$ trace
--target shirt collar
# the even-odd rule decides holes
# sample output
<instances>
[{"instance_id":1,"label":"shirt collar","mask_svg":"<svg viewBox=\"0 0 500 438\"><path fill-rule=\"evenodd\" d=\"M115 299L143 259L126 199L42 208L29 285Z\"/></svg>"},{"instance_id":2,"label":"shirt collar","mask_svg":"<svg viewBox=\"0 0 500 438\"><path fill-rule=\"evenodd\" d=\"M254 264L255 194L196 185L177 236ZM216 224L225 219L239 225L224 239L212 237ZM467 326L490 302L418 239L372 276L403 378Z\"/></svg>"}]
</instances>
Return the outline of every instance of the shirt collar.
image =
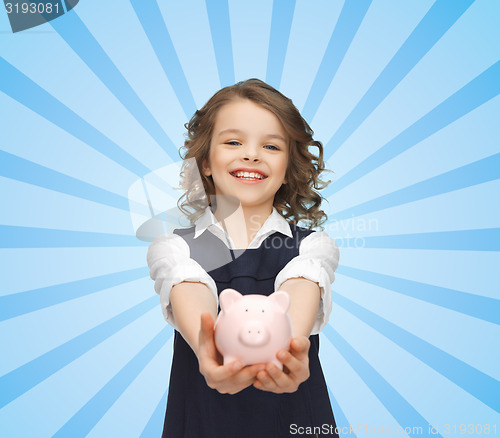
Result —
<instances>
[{"instance_id":1,"label":"shirt collar","mask_svg":"<svg viewBox=\"0 0 500 438\"><path fill-rule=\"evenodd\" d=\"M195 239L205 232L210 226L215 225L216 227L217 221L210 209L210 207L207 207L202 215L197 221L195 225L195 232L194 237Z\"/></svg>"},{"instance_id":2,"label":"shirt collar","mask_svg":"<svg viewBox=\"0 0 500 438\"><path fill-rule=\"evenodd\" d=\"M272 213L266 220L257 234L256 237L260 236L269 235L275 232L279 232L289 237L293 237L289 224L277 210L273 207Z\"/></svg>"},{"instance_id":3,"label":"shirt collar","mask_svg":"<svg viewBox=\"0 0 500 438\"><path fill-rule=\"evenodd\" d=\"M289 224L279 213L275 207L273 207L272 212L256 235L254 240L266 235L267 236L275 232L279 232L289 237L293 237ZM222 226L217 221L209 206L208 206L202 216L196 221L194 238L196 239L207 230L214 231L214 227L219 229L219 232L215 232L214 235L219 235L221 230L224 233Z\"/></svg>"}]
</instances>

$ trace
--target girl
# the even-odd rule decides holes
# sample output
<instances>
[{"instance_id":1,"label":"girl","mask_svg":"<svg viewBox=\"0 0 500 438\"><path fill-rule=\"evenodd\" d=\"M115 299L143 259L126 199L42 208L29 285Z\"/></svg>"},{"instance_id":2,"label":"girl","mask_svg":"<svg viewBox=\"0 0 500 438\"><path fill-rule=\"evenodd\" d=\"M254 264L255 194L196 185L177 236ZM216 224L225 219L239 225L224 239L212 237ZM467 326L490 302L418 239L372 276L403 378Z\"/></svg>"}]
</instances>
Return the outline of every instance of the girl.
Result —
<instances>
[{"instance_id":1,"label":"girl","mask_svg":"<svg viewBox=\"0 0 500 438\"><path fill-rule=\"evenodd\" d=\"M322 144L312 138L313 132L290 100L269 85L257 79L251 79L220 90L197 112L186 126L189 134L184 146L186 163L182 173L185 192L178 205L194 226L156 238L148 250L148 263L165 318L175 329L174 350L163 436L169 438L186 437L235 437L264 438L291 436L301 431L304 436L336 436L334 418L318 355L320 330L327 324L331 307L331 288L339 257L338 247L327 234L296 226L299 221L307 222L310 228L321 225L327 217L320 207L322 197L314 190L327 185L319 177L324 168ZM244 294L270 294L279 289L288 292L291 302L289 310L293 333L289 351L278 351L277 358L284 364L283 371L273 363L244 366L238 361L224 365L214 343L213 329L220 291L230 287ZM199 170L203 184L197 184L190 176ZM199 201L200 190L209 195L208 205ZM309 146L316 146L320 152L317 157L309 151Z\"/></svg>"}]
</instances>

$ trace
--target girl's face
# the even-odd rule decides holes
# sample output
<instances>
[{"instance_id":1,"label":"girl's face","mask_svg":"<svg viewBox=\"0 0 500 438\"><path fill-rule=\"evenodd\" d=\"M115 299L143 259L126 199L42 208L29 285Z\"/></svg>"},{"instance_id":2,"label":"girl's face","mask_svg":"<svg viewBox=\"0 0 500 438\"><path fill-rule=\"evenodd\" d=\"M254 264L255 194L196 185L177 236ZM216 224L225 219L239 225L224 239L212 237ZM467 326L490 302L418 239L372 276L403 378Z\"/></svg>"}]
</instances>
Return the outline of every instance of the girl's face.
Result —
<instances>
[{"instance_id":1,"label":"girl's face","mask_svg":"<svg viewBox=\"0 0 500 438\"><path fill-rule=\"evenodd\" d=\"M277 117L270 111L247 99L240 99L224 105L217 113L212 135L208 162L204 161L202 171L207 176L212 176L216 191L216 195L231 195L239 199L243 207L261 207L270 211L274 201L274 196L282 184L286 183L285 176L288 163L288 138L282 125Z\"/></svg>"}]
</instances>

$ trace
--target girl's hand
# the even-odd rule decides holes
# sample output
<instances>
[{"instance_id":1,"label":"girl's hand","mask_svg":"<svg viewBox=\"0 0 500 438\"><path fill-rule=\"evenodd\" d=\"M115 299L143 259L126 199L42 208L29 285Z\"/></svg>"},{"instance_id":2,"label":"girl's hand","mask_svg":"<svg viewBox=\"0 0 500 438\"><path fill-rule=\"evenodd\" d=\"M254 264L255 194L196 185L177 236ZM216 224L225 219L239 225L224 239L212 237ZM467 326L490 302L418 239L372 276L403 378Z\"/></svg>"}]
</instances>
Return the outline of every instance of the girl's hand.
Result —
<instances>
[{"instance_id":1,"label":"girl's hand","mask_svg":"<svg viewBox=\"0 0 500 438\"><path fill-rule=\"evenodd\" d=\"M309 359L308 354L310 346L310 341L306 336L298 337L292 339L290 345L290 351L281 350L277 353L277 357L284 366L283 372L275 364L271 363L267 364L266 369L257 373L257 380L254 384L255 388L266 391L277 393L291 393L296 391L301 383L305 381L309 378Z\"/></svg>"},{"instance_id":2,"label":"girl's hand","mask_svg":"<svg viewBox=\"0 0 500 438\"><path fill-rule=\"evenodd\" d=\"M214 338L214 318L208 313L201 314L201 327L199 336L198 353L198 357L200 373L204 376L208 386L216 390L221 393L234 394L239 392L255 382L257 373L265 368L266 364L259 364L243 367L242 363L237 361L224 365L222 363L221 357L216 348Z\"/></svg>"}]
</instances>

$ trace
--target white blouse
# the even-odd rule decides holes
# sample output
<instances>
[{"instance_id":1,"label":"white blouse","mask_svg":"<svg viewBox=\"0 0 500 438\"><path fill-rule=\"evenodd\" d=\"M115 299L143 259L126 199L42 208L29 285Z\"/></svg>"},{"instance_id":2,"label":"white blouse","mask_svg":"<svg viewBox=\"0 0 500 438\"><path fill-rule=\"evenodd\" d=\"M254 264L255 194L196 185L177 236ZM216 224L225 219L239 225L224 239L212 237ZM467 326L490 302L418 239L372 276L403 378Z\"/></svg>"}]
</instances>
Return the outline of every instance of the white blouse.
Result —
<instances>
[{"instance_id":1,"label":"white blouse","mask_svg":"<svg viewBox=\"0 0 500 438\"><path fill-rule=\"evenodd\" d=\"M165 234L156 238L149 247L147 257L147 262L150 269L150 276L155 282L154 289L159 294L162 311L166 321L177 330L170 302L170 293L173 286L184 281L199 282L206 284L218 303L217 287L214 281L209 275L194 259L190 258L190 248L183 238L175 234ZM326 232L314 232L302 240L299 249L299 255L292 259L278 274L275 280L274 288L276 292L284 282L291 278L301 277L311 280L320 286L321 298L316 320L311 334L318 334L328 322L332 307L331 286L335 279L334 273L338 266L339 258L339 249L334 240L330 238ZM293 237L288 223L273 206L273 211L249 245L248 249L258 248L267 237L275 232L279 232L289 237ZM235 248L234 242L217 221L208 207L195 226L195 239L205 232L210 232L220 239L230 248Z\"/></svg>"}]
</instances>

